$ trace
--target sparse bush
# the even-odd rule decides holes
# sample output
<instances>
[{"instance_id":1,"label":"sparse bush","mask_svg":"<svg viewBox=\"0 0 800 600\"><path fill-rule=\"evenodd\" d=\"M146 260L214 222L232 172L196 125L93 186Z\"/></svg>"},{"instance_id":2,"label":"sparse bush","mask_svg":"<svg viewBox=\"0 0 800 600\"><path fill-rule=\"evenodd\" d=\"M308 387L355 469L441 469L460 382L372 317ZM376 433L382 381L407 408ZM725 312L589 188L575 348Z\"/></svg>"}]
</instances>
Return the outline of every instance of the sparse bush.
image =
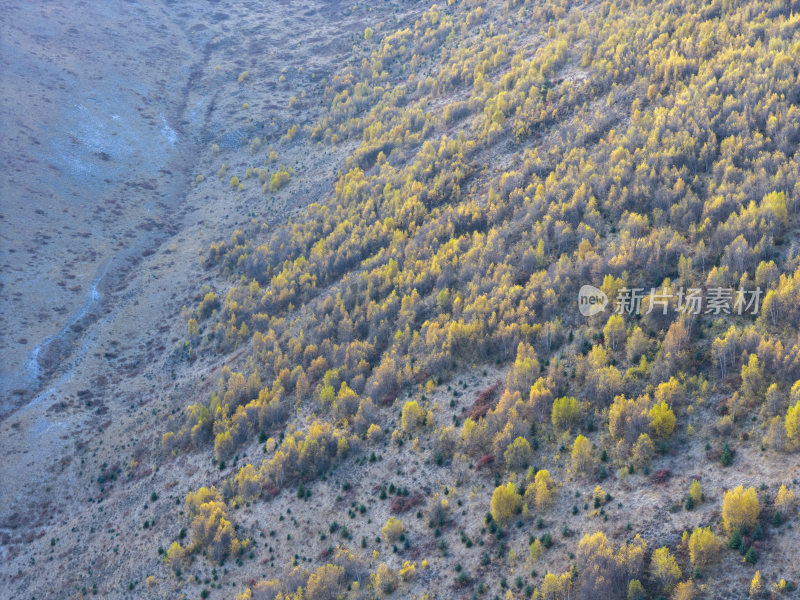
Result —
<instances>
[{"instance_id":1,"label":"sparse bush","mask_svg":"<svg viewBox=\"0 0 800 600\"><path fill-rule=\"evenodd\" d=\"M373 588L377 591L387 595L392 593L397 588L398 580L396 573L389 568L387 564L382 562L379 566L375 573L370 576Z\"/></svg>"},{"instance_id":2,"label":"sparse bush","mask_svg":"<svg viewBox=\"0 0 800 600\"><path fill-rule=\"evenodd\" d=\"M416 564L408 561L404 561L403 565L399 571L399 578L404 582L412 582L416 580L417 576L416 568Z\"/></svg>"},{"instance_id":3,"label":"sparse bush","mask_svg":"<svg viewBox=\"0 0 800 600\"><path fill-rule=\"evenodd\" d=\"M269 185L269 190L272 192L277 192L287 184L291 177L290 173L287 169L283 168L274 173L270 176Z\"/></svg>"},{"instance_id":4,"label":"sparse bush","mask_svg":"<svg viewBox=\"0 0 800 600\"><path fill-rule=\"evenodd\" d=\"M385 540L389 543L393 543L397 541L404 532L405 528L401 520L394 517L390 517L384 526L381 531Z\"/></svg>"}]
</instances>

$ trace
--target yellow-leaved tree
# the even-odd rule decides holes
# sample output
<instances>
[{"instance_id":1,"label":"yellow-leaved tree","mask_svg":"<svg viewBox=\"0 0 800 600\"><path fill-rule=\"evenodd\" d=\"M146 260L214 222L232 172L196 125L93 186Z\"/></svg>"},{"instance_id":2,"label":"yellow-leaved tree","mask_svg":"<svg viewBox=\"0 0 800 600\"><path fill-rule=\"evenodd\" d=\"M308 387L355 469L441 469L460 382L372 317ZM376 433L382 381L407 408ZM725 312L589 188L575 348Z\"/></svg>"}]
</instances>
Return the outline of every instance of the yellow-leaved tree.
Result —
<instances>
[{"instance_id":1,"label":"yellow-leaved tree","mask_svg":"<svg viewBox=\"0 0 800 600\"><path fill-rule=\"evenodd\" d=\"M719 560L721 550L723 546L723 540L714 534L708 526L704 528L695 528L690 535L688 543L690 558L693 567L700 569L710 566Z\"/></svg>"},{"instance_id":2,"label":"yellow-leaved tree","mask_svg":"<svg viewBox=\"0 0 800 600\"><path fill-rule=\"evenodd\" d=\"M537 537L530 545L529 550L529 558L531 562L535 562L539 560L544 550L543 545Z\"/></svg>"},{"instance_id":3,"label":"yellow-leaved tree","mask_svg":"<svg viewBox=\"0 0 800 600\"><path fill-rule=\"evenodd\" d=\"M588 439L582 435L578 435L574 441L571 456L572 466L573 470L579 473L588 473L594 465L594 458L592 454L592 448Z\"/></svg>"},{"instance_id":4,"label":"yellow-leaved tree","mask_svg":"<svg viewBox=\"0 0 800 600\"><path fill-rule=\"evenodd\" d=\"M575 560L580 578L580 597L591 598L607 598L618 597L622 590L620 584L624 585L631 579L637 578L643 570L646 544L640 535L636 535L630 542L621 544L616 550L604 534L598 531L584 536L578 543Z\"/></svg>"},{"instance_id":5,"label":"yellow-leaved tree","mask_svg":"<svg viewBox=\"0 0 800 600\"><path fill-rule=\"evenodd\" d=\"M307 600L323 600L329 598L335 598L340 592L343 586L345 579L345 571L343 567L331 564L327 564L319 567L309 575L306 586L304 598Z\"/></svg>"},{"instance_id":6,"label":"yellow-leaved tree","mask_svg":"<svg viewBox=\"0 0 800 600\"><path fill-rule=\"evenodd\" d=\"M665 401L653 405L648 414L649 424L651 429L657 437L665 438L669 436L673 433L676 421L675 414Z\"/></svg>"},{"instance_id":7,"label":"yellow-leaved tree","mask_svg":"<svg viewBox=\"0 0 800 600\"><path fill-rule=\"evenodd\" d=\"M505 461L508 468L514 470L524 469L529 465L532 455L532 450L529 442L524 437L517 437L507 448L504 454Z\"/></svg>"},{"instance_id":8,"label":"yellow-leaved tree","mask_svg":"<svg viewBox=\"0 0 800 600\"><path fill-rule=\"evenodd\" d=\"M779 489L774 504L776 509L786 514L794 507L796 500L794 492L782 484Z\"/></svg>"},{"instance_id":9,"label":"yellow-leaved tree","mask_svg":"<svg viewBox=\"0 0 800 600\"><path fill-rule=\"evenodd\" d=\"M426 411L420 407L417 401L412 400L407 402L403 405L401 417L401 426L404 431L410 432L424 425L426 421Z\"/></svg>"},{"instance_id":10,"label":"yellow-leaved tree","mask_svg":"<svg viewBox=\"0 0 800 600\"><path fill-rule=\"evenodd\" d=\"M722 515L723 525L727 533L731 533L737 529L752 528L757 521L760 511L760 505L754 488L752 487L745 489L741 485L733 489L726 491L723 500Z\"/></svg>"},{"instance_id":11,"label":"yellow-leaved tree","mask_svg":"<svg viewBox=\"0 0 800 600\"><path fill-rule=\"evenodd\" d=\"M396 573L390 569L386 563L382 562L379 566L375 573L370 575L371 582L374 589L385 594L390 594L397 588L398 582L398 578Z\"/></svg>"},{"instance_id":12,"label":"yellow-leaved tree","mask_svg":"<svg viewBox=\"0 0 800 600\"><path fill-rule=\"evenodd\" d=\"M703 502L704 496L702 486L697 479L693 479L690 485L689 492L689 496L692 500L693 504L696 506Z\"/></svg>"},{"instance_id":13,"label":"yellow-leaved tree","mask_svg":"<svg viewBox=\"0 0 800 600\"><path fill-rule=\"evenodd\" d=\"M796 404L788 409L785 419L785 427L787 436L791 443L796 444L800 443L800 400Z\"/></svg>"},{"instance_id":14,"label":"yellow-leaved tree","mask_svg":"<svg viewBox=\"0 0 800 600\"><path fill-rule=\"evenodd\" d=\"M569 429L577 420L579 413L579 405L576 397L561 397L556 399L553 403L551 418L553 425L557 428L563 430Z\"/></svg>"},{"instance_id":15,"label":"yellow-leaved tree","mask_svg":"<svg viewBox=\"0 0 800 600\"><path fill-rule=\"evenodd\" d=\"M491 514L494 520L501 524L508 522L519 509L521 505L521 497L517 492L514 482L510 482L505 485L498 486L493 493L491 501Z\"/></svg>"},{"instance_id":16,"label":"yellow-leaved tree","mask_svg":"<svg viewBox=\"0 0 800 600\"><path fill-rule=\"evenodd\" d=\"M676 587L672 595L672 600L693 600L696 596L696 589L692 580L680 582Z\"/></svg>"},{"instance_id":17,"label":"yellow-leaved tree","mask_svg":"<svg viewBox=\"0 0 800 600\"><path fill-rule=\"evenodd\" d=\"M675 559L666 546L656 549L653 553L650 565L650 572L654 580L658 582L659 586L667 593L679 582L682 576L682 572Z\"/></svg>"},{"instance_id":18,"label":"yellow-leaved tree","mask_svg":"<svg viewBox=\"0 0 800 600\"><path fill-rule=\"evenodd\" d=\"M625 340L626 332L625 323L623 317L615 314L610 316L603 330L604 341L613 352L619 347L621 342Z\"/></svg>"},{"instance_id":19,"label":"yellow-leaved tree","mask_svg":"<svg viewBox=\"0 0 800 600\"><path fill-rule=\"evenodd\" d=\"M756 571L750 584L749 593L751 597L757 597L762 595L763 591L763 585L761 576L760 571Z\"/></svg>"},{"instance_id":20,"label":"yellow-leaved tree","mask_svg":"<svg viewBox=\"0 0 800 600\"><path fill-rule=\"evenodd\" d=\"M642 432L637 440L632 449L631 456L631 460L635 467L641 469L649 463L655 453L655 446L652 440L648 434Z\"/></svg>"},{"instance_id":21,"label":"yellow-leaved tree","mask_svg":"<svg viewBox=\"0 0 800 600\"><path fill-rule=\"evenodd\" d=\"M555 493L555 483L547 470L540 470L535 474L534 486L535 500L537 509L541 511L546 510L552 503Z\"/></svg>"}]
</instances>

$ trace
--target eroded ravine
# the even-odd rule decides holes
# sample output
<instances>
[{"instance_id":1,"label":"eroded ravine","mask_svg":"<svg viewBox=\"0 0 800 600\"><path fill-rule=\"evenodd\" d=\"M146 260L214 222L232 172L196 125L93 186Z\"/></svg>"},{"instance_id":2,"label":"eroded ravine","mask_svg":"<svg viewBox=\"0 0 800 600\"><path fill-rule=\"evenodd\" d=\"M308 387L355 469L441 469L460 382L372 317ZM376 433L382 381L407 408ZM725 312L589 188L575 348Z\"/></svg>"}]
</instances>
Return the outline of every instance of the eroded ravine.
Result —
<instances>
[{"instance_id":1,"label":"eroded ravine","mask_svg":"<svg viewBox=\"0 0 800 600\"><path fill-rule=\"evenodd\" d=\"M46 6L28 3L5 6L1 55L9 67L1 78L8 100L2 110L3 129L9 134L1 149L4 161L10 166L3 179L2 234L3 285L1 291L4 363L0 371L1 415L26 404L70 370L70 359L76 351L85 350L91 327L108 308L112 293L133 266L175 231L170 225L183 197L192 136L179 130L189 74L180 67L202 59L163 6L121 2L71 9L69 3ZM27 95L26 104L12 104Z\"/></svg>"}]
</instances>

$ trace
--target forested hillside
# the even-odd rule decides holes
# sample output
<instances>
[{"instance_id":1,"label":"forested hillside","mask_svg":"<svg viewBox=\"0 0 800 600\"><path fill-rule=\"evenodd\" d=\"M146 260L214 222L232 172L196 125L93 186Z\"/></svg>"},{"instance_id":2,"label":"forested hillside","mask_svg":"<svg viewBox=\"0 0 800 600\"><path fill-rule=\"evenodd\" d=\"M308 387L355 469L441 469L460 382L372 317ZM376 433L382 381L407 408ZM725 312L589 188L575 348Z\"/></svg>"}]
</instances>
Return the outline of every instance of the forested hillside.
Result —
<instances>
[{"instance_id":1,"label":"forested hillside","mask_svg":"<svg viewBox=\"0 0 800 600\"><path fill-rule=\"evenodd\" d=\"M213 146L214 170L198 174L195 185L213 195L235 195L270 207L281 192L305 207L286 222L268 224L258 217L209 246L203 256L207 280L183 310L186 337L172 352L177 363L221 359L210 394L194 398L161 423L160 461L190 456L214 465L204 485L176 499L173 523L160 522L165 576L176 589L237 599L420 598L665 598L790 597L800 583L797 493L800 464L800 8L796 2L733 1L587 2L450 0L406 16L383 15L355 38L348 60L311 95L298 92L288 102L299 118L270 142L252 137L246 165ZM301 184L320 175L284 164L283 156L297 146L346 158L329 166L336 176L333 194L305 198ZM579 289L593 285L609 299L605 309L587 317L578 309ZM237 77L252 98L272 94L254 71ZM237 573L238 581L224 590L215 582L221 570Z\"/></svg>"},{"instance_id":2,"label":"forested hillside","mask_svg":"<svg viewBox=\"0 0 800 600\"><path fill-rule=\"evenodd\" d=\"M240 598L320 598L423 594L430 597L645 598L787 593L798 576L796 560L780 563L782 552L799 550L795 527L800 425L800 258L798 254L800 103L800 13L787 2L515 2L475 2L433 6L412 23L376 23L354 44L352 60L325 85L326 112L319 122L286 134L348 149L331 198L317 198L295 221L271 229L253 223L209 248L205 265L224 279L190 308L184 356L245 350L222 374L215 393L186 408L163 438L164 453L205 452L227 473L221 483L187 496L189 537L170 547L167 558L175 567L202 553L202 565L263 553L276 496L291 495L292 515L306 517L308 498L342 482L347 464L361 488L336 499L352 537L333 523L318 533L327 549L304 565L269 551L271 574L240 592ZM606 311L586 318L577 309L578 288L592 283L612 299ZM641 311L614 311L614 299L632 287L642 289ZM679 289L729 298L688 311ZM238 192L272 182L251 182L263 153L254 153L252 170L237 175ZM366 505L395 494L388 522ZM258 517L256 526L234 528L242 505ZM755 479L735 473L746 460L761 465ZM401 470L393 474L367 465L395 458ZM465 391L464 378L477 371L485 389ZM673 484L651 504L648 489ZM297 540L291 555L309 551Z\"/></svg>"},{"instance_id":3,"label":"forested hillside","mask_svg":"<svg viewBox=\"0 0 800 600\"><path fill-rule=\"evenodd\" d=\"M387 523L360 524L361 542L330 527L330 546L318 559L291 569L292 586L281 576L253 584L238 597L327 597L423 593L435 597L638 598L743 595L752 587L788 589L798 570L778 568L777 546L799 547L787 519L794 520L800 438L800 262L798 254L800 103L800 17L787 2L650 3L454 2L427 10L413 23L375 23L354 46L352 60L324 87L327 110L317 124L287 133L349 150L331 198L318 198L292 223L269 229L257 222L209 248L205 264L225 280L188 311L187 356L244 349L245 355L224 369L216 392L185 409L162 440L165 453L207 452L228 475L217 485L187 497L189 538L168 551L175 566L200 553L211 563L245 554L272 525L262 521L283 489L300 498L339 482L344 465L401 457L399 465L420 464L420 478L404 477ZM605 312L586 318L577 309L578 288L592 283L613 299ZM387 494L384 477L364 465L361 494L352 494L351 511ZM730 302L687 311L678 290L718 295L721 287ZM465 374L490 369L502 380L479 393L463 391ZM614 299L632 287L642 289L641 311L614 310ZM755 480L737 482L736 464L749 459L765 465ZM237 510L245 504L259 517L259 525L234 532ZM644 490L679 478L665 500L647 505ZM683 533L651 525L667 512L682 513ZM250 170L235 181L247 189L261 157L256 153ZM309 505L291 502L298 518Z\"/></svg>"}]
</instances>

